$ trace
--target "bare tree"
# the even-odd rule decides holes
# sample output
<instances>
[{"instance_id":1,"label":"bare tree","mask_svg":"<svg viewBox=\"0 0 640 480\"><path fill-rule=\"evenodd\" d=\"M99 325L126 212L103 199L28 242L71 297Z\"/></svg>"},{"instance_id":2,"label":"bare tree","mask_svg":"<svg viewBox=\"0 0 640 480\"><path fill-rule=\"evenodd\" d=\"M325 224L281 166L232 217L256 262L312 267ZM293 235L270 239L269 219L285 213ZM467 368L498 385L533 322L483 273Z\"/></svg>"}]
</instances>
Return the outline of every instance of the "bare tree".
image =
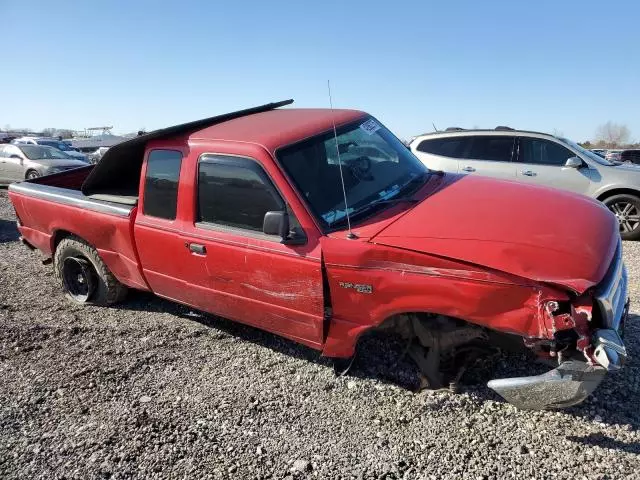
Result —
<instances>
[{"instance_id":1,"label":"bare tree","mask_svg":"<svg viewBox=\"0 0 640 480\"><path fill-rule=\"evenodd\" d=\"M56 131L56 129L54 128L46 128L42 130L42 134L47 137L53 137Z\"/></svg>"},{"instance_id":2,"label":"bare tree","mask_svg":"<svg viewBox=\"0 0 640 480\"><path fill-rule=\"evenodd\" d=\"M603 142L608 148L612 148L619 147L628 142L630 135L630 131L626 125L618 124L608 121L608 122L598 127L596 131L596 139Z\"/></svg>"}]
</instances>

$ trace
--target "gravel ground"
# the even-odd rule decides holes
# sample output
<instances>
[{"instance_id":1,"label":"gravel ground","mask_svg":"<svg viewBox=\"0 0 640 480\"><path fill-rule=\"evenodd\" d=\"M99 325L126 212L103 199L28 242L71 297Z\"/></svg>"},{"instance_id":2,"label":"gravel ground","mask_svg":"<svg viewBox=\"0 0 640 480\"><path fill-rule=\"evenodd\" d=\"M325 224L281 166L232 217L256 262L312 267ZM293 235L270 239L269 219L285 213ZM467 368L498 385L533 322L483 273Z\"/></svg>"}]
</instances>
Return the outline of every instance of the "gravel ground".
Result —
<instances>
[{"instance_id":1,"label":"gravel ground","mask_svg":"<svg viewBox=\"0 0 640 480\"><path fill-rule=\"evenodd\" d=\"M462 394L412 392L402 385L412 368L404 364L393 383L383 374L390 361L375 338L367 342L351 375L336 378L329 362L308 349L258 330L201 314L146 294L134 294L119 308L80 308L67 303L54 279L51 267L42 265L38 256L18 244L13 215L5 189L0 192L0 478L472 478L640 478L640 321L633 314L625 339L632 358L622 373L608 378L594 396L579 406L563 411L525 412L508 405L481 384L464 387ZM626 243L625 255L631 278L635 313L640 293L640 243ZM527 371L528 363L521 357L504 357L495 362L496 375Z\"/></svg>"}]
</instances>

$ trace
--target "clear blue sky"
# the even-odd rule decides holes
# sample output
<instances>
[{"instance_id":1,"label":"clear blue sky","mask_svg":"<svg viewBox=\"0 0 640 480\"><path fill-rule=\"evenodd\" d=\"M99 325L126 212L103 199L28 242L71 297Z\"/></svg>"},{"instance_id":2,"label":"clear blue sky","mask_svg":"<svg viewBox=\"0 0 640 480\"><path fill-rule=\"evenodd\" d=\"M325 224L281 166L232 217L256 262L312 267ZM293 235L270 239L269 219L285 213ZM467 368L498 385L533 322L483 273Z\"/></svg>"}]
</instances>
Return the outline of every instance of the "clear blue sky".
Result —
<instances>
[{"instance_id":1,"label":"clear blue sky","mask_svg":"<svg viewBox=\"0 0 640 480\"><path fill-rule=\"evenodd\" d=\"M297 106L327 107L326 79L331 78L335 106L362 109L372 113L403 138L430 130L433 121L438 128L508 125L519 128L561 132L579 141L592 137L597 126L609 120L629 125L633 139L640 140L640 4L637 0L435 1L217 1L52 1L0 0L4 59L0 85L0 126L81 128L99 125L113 125L116 132L152 129L285 98L294 98Z\"/></svg>"}]
</instances>

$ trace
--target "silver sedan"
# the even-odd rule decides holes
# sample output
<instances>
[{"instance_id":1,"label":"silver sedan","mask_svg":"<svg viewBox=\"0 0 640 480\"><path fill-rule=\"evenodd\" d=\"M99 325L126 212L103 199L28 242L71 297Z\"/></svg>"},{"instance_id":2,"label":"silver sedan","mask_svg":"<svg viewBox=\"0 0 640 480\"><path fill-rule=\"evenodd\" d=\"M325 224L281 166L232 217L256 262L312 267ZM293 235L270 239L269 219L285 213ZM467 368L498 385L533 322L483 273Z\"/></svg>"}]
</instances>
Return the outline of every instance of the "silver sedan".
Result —
<instances>
[{"instance_id":1,"label":"silver sedan","mask_svg":"<svg viewBox=\"0 0 640 480\"><path fill-rule=\"evenodd\" d=\"M63 152L53 147L38 145L15 145L7 144L5 145L0 145L0 184L6 184L17 181L36 178L40 176L47 175L88 165L87 162L75 159Z\"/></svg>"}]
</instances>

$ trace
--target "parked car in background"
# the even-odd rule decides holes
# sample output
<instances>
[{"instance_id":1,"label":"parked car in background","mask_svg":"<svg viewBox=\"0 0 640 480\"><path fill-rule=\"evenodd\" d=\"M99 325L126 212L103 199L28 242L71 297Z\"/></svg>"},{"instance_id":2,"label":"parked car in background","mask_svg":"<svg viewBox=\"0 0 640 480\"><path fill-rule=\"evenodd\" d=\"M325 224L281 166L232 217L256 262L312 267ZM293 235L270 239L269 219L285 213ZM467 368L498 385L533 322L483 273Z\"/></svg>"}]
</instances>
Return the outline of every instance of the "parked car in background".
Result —
<instances>
[{"instance_id":1,"label":"parked car in background","mask_svg":"<svg viewBox=\"0 0 640 480\"><path fill-rule=\"evenodd\" d=\"M419 136L412 141L410 148L429 168L464 174L480 175L563 189L589 196L603 202L617 217L622 238L628 240L640 240L640 169L634 166L615 164L567 139L539 132L501 130L466 130L432 133Z\"/></svg>"},{"instance_id":2,"label":"parked car in background","mask_svg":"<svg viewBox=\"0 0 640 480\"><path fill-rule=\"evenodd\" d=\"M76 168L87 166L87 162L76 159L55 148L43 145L21 144L5 144L0 146L0 184L8 184L12 182L35 178Z\"/></svg>"},{"instance_id":3,"label":"parked car in background","mask_svg":"<svg viewBox=\"0 0 640 480\"><path fill-rule=\"evenodd\" d=\"M611 162L619 162L621 156L622 150L608 150L605 156L605 159Z\"/></svg>"},{"instance_id":4,"label":"parked car in background","mask_svg":"<svg viewBox=\"0 0 640 480\"><path fill-rule=\"evenodd\" d=\"M603 158L605 158L607 151L606 149L591 149L590 151Z\"/></svg>"},{"instance_id":5,"label":"parked car in background","mask_svg":"<svg viewBox=\"0 0 640 480\"><path fill-rule=\"evenodd\" d=\"M12 141L12 143L18 145L22 144L41 145L52 147L64 152L69 156L81 161L88 162L88 158L86 154L79 152L71 146L70 146L68 142L63 141L50 137L21 137Z\"/></svg>"},{"instance_id":6,"label":"parked car in background","mask_svg":"<svg viewBox=\"0 0 640 480\"><path fill-rule=\"evenodd\" d=\"M640 164L640 149L629 149L621 151L619 162L625 163Z\"/></svg>"}]
</instances>

